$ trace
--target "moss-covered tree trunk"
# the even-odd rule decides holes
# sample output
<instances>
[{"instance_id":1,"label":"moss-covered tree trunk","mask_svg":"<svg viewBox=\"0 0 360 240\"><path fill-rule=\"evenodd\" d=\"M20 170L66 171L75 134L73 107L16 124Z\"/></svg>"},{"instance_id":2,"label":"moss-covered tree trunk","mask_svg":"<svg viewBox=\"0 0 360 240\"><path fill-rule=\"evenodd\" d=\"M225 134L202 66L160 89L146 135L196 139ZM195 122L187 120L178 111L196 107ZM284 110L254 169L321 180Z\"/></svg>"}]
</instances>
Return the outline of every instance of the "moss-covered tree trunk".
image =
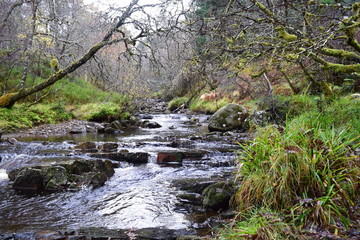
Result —
<instances>
[{"instance_id":1,"label":"moss-covered tree trunk","mask_svg":"<svg viewBox=\"0 0 360 240\"><path fill-rule=\"evenodd\" d=\"M42 90L52 85L63 78L68 74L73 72L88 61L103 47L107 45L121 41L126 41L126 39L118 39L110 40L117 29L124 25L125 21L133 12L133 7L137 4L139 0L133 0L128 6L127 8L118 19L118 20L113 26L106 34L101 42L91 47L86 54L85 54L76 61L71 64L65 68L58 71L41 83L31 87L22 89L20 91L3 95L0 98L0 107L7 108L11 107L18 101L32 94ZM140 33L138 37L142 36ZM135 40L136 38L131 39Z\"/></svg>"}]
</instances>

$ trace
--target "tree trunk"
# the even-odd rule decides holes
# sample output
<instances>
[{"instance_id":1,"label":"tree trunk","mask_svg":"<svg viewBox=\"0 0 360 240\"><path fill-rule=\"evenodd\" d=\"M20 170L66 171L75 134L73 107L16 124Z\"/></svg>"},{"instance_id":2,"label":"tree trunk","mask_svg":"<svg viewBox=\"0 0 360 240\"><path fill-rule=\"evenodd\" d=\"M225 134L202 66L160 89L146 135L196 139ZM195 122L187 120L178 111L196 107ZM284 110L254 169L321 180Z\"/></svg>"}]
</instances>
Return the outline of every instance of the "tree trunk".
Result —
<instances>
[{"instance_id":1,"label":"tree trunk","mask_svg":"<svg viewBox=\"0 0 360 240\"><path fill-rule=\"evenodd\" d=\"M30 53L33 43L34 36L36 32L36 25L37 11L39 2L36 0L34 0L32 3L32 14L31 25L31 29L26 41L25 45L24 54L25 54L24 67L20 85L20 89L24 89L25 87L26 79L27 79L30 62L31 53Z\"/></svg>"},{"instance_id":2,"label":"tree trunk","mask_svg":"<svg viewBox=\"0 0 360 240\"><path fill-rule=\"evenodd\" d=\"M27 88L22 89L18 92L6 94L0 97L0 107L9 108L13 106L17 101L26 97L32 94L42 90L52 85L67 75L73 72L88 61L103 47L107 45L115 43L121 41L119 40L111 40L111 38L118 28L124 25L125 21L133 12L133 7L137 4L139 0L133 0L128 6L121 16L112 28L106 34L101 42L91 47L86 54L85 53L82 57L65 68L60 70L41 83L37 85ZM142 36L140 33L138 36ZM123 41L126 39L120 39ZM136 38L132 39L135 40Z\"/></svg>"}]
</instances>

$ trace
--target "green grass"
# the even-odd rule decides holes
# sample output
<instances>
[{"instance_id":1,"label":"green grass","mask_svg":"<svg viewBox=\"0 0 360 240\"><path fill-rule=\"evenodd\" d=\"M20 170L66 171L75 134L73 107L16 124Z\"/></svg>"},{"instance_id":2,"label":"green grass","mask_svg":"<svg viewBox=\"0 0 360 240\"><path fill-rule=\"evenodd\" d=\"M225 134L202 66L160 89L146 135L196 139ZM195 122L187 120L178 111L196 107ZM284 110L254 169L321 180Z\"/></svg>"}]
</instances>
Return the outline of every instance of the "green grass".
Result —
<instances>
[{"instance_id":1,"label":"green grass","mask_svg":"<svg viewBox=\"0 0 360 240\"><path fill-rule=\"evenodd\" d=\"M61 99L68 104L77 105L75 104L96 103L102 103L111 102L119 104L122 104L128 101L127 97L118 93L110 91L103 91L97 88L88 82L84 81L84 79L76 78L71 80L67 79L62 80L56 83L54 88L61 90L58 94Z\"/></svg>"},{"instance_id":2,"label":"green grass","mask_svg":"<svg viewBox=\"0 0 360 240\"><path fill-rule=\"evenodd\" d=\"M359 203L360 169L359 157L356 152L360 147L360 101L345 96L335 101L326 103L319 107L316 103L296 100L297 103L306 108L302 114L296 114L287 119L285 127L273 125L258 129L256 137L249 143L241 145L242 149L239 153L239 166L237 177L241 183L235 198L242 220L230 230L230 234L258 234L260 227L252 222L263 219L258 213L253 213L258 209L266 209L274 214L280 214L283 223L298 229L307 228L313 228L327 229L332 232L348 227L351 223L352 212ZM273 238L274 231L270 231L264 239L285 239L281 237ZM254 227L250 233L246 233L247 226Z\"/></svg>"},{"instance_id":3,"label":"green grass","mask_svg":"<svg viewBox=\"0 0 360 240\"><path fill-rule=\"evenodd\" d=\"M131 115L124 109L122 109L121 105L120 105L110 102L106 103L91 103L82 105L75 109L74 110L73 112L77 118L84 119L89 121L104 122L110 122L119 119L126 119Z\"/></svg>"},{"instance_id":4,"label":"green grass","mask_svg":"<svg viewBox=\"0 0 360 240\"><path fill-rule=\"evenodd\" d=\"M224 106L229 103L229 100L224 98L224 99L208 101L199 99L195 99L191 102L190 106L190 110L203 113L209 114L214 113L220 108Z\"/></svg>"},{"instance_id":5,"label":"green grass","mask_svg":"<svg viewBox=\"0 0 360 240\"><path fill-rule=\"evenodd\" d=\"M124 107L128 106L129 98L121 94L110 91L103 91L92 84L80 78L68 76L49 87L28 97L22 101L19 101L15 106L10 109L0 109L0 128L7 132L11 132L20 129L30 128L37 125L47 123L54 123L64 121L74 117L92 121L109 121L117 119L124 119L129 117L129 110ZM0 83L7 82L4 86L8 92L15 91L19 86L22 73L22 68L14 67L9 76L5 69L0 68ZM40 83L46 79L30 73L27 78L26 86L30 86ZM43 77L45 77L51 73L49 71L44 64Z\"/></svg>"},{"instance_id":6,"label":"green grass","mask_svg":"<svg viewBox=\"0 0 360 240\"><path fill-rule=\"evenodd\" d=\"M263 208L259 209L254 209L242 215L242 221L234 222L232 226L227 226L219 230L217 239L223 240L234 239L288 239L299 239L291 225L284 223L282 214L280 214L269 209Z\"/></svg>"},{"instance_id":7,"label":"green grass","mask_svg":"<svg viewBox=\"0 0 360 240\"><path fill-rule=\"evenodd\" d=\"M10 109L0 108L0 129L6 132L10 132L14 131L18 129L23 129L32 127L40 124L47 123L55 123L68 120L74 117L73 115L65 110L61 105L57 104L40 104L29 107L23 105L17 105Z\"/></svg>"},{"instance_id":8,"label":"green grass","mask_svg":"<svg viewBox=\"0 0 360 240\"><path fill-rule=\"evenodd\" d=\"M181 105L186 104L189 100L189 98L187 97L179 97L175 98L168 103L168 109L171 111L173 111L180 107Z\"/></svg>"}]
</instances>

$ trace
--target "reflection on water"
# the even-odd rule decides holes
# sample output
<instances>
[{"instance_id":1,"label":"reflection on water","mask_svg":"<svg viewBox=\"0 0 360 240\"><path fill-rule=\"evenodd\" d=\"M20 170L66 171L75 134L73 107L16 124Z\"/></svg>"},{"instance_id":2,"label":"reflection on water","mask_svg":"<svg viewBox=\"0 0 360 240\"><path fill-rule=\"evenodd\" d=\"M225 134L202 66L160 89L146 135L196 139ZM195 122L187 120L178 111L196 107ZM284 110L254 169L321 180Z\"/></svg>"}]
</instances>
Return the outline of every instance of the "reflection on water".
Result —
<instances>
[{"instance_id":1,"label":"reflection on water","mask_svg":"<svg viewBox=\"0 0 360 240\"><path fill-rule=\"evenodd\" d=\"M21 144L13 146L4 143L0 145L0 155L2 159L0 166L0 231L8 233L18 231L34 231L46 229L76 229L86 227L105 227L114 229L158 227L165 227L171 229L182 229L189 228L192 224L184 213L177 211L175 207L178 202L176 195L180 192L170 186L173 179L210 177L233 171L233 167L217 167L216 163L233 159L232 155L212 151L222 146L207 142L195 143L190 146L192 150L201 150L208 153L202 159L198 159L196 164L190 161L184 161L183 165L176 167L159 166L155 160L157 152L173 150L188 151L189 148L174 149L166 144L174 139L180 140L187 140L189 136L203 134L206 130L205 124L206 116L197 116L198 123L192 125L186 122L193 116L170 114L166 115L156 115L153 120L161 124L163 128L155 129L138 129L131 132L108 135L85 134L65 136L56 136L45 138L19 139ZM120 148L132 151L142 151L149 152L152 157L148 164L137 166L126 164L115 170L115 175L102 187L96 189L86 188L76 192L65 192L36 195L26 195L15 192L9 185L5 169L9 170L31 164L46 164L78 158L85 159L90 159L88 154L76 152L73 148L75 144L84 141L94 141L100 143L109 141L119 143ZM177 129L168 129L173 125Z\"/></svg>"}]
</instances>

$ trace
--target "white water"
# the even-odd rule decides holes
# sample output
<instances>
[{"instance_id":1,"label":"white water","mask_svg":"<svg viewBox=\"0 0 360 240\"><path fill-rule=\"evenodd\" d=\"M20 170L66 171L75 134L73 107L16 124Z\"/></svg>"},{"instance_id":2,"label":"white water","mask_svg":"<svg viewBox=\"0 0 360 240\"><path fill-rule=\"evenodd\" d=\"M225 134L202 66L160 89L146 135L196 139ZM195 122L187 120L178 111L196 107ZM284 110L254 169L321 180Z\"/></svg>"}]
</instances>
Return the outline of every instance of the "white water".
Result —
<instances>
[{"instance_id":1,"label":"white water","mask_svg":"<svg viewBox=\"0 0 360 240\"><path fill-rule=\"evenodd\" d=\"M8 174L6 173L6 169L0 169L0 181L3 181L8 180Z\"/></svg>"}]
</instances>

